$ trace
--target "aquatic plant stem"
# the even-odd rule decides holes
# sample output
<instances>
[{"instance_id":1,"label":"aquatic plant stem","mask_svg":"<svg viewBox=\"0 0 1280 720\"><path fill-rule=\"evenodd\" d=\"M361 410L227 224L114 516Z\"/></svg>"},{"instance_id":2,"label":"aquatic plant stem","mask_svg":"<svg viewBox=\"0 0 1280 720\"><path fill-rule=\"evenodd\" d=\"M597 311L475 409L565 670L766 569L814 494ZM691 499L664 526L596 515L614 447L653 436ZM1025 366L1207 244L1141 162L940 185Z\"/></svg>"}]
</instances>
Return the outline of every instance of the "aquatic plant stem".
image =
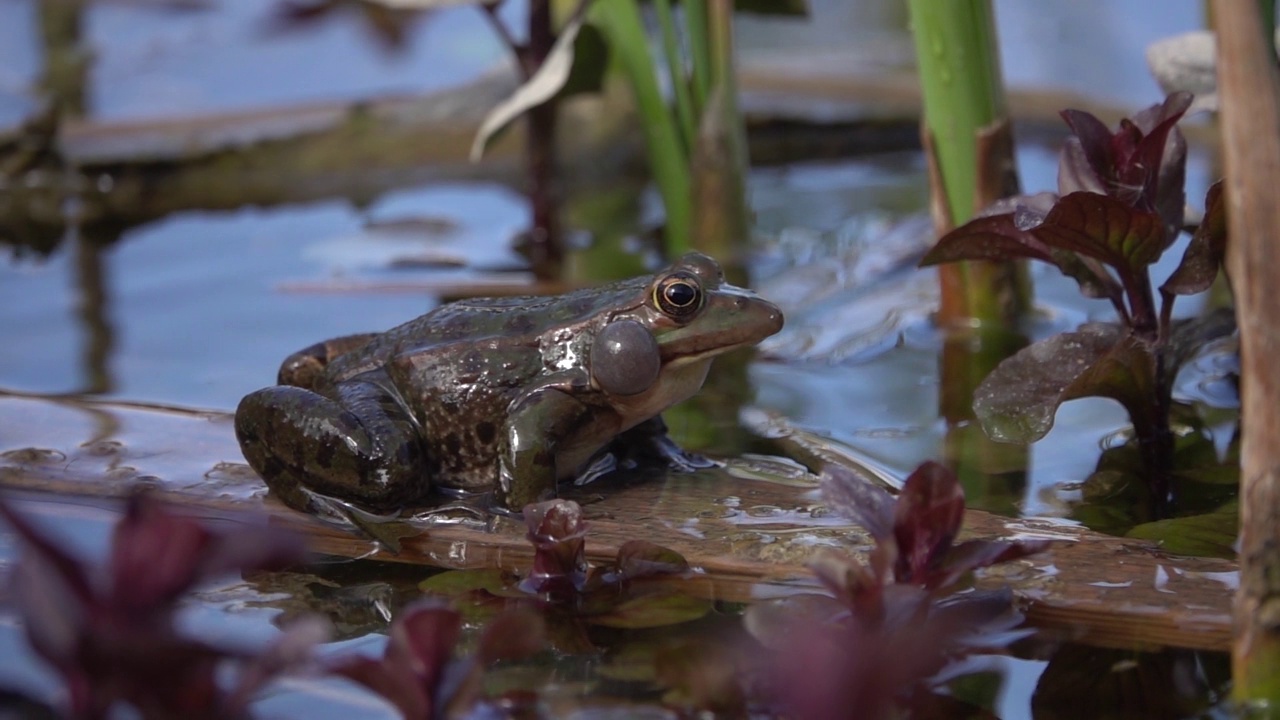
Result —
<instances>
[{"instance_id":1,"label":"aquatic plant stem","mask_svg":"<svg viewBox=\"0 0 1280 720\"><path fill-rule=\"evenodd\" d=\"M979 209L1017 190L993 17L988 0L958 0L942 3L925 0L908 0L924 102L923 136L932 169L935 227L939 236L968 219ZM1021 262L965 262L939 271L943 297L938 320L944 325L999 324L1008 326L1016 322L1030 305L1029 281Z\"/></svg>"},{"instance_id":2,"label":"aquatic plant stem","mask_svg":"<svg viewBox=\"0 0 1280 720\"><path fill-rule=\"evenodd\" d=\"M555 97L529 109L526 115L526 157L532 218L530 230L525 249L536 276L546 278L558 276L563 264L563 245L559 220L560 204L558 177L555 171L556 129L559 102ZM523 53L527 67L538 68L542 66L555 43L556 37L550 0L532 0L529 9L528 41Z\"/></svg>"},{"instance_id":3,"label":"aquatic plant stem","mask_svg":"<svg viewBox=\"0 0 1280 720\"><path fill-rule=\"evenodd\" d=\"M693 93L696 112L701 113L705 109L714 83L712 53L709 43L707 0L697 0L683 3L687 34L689 40L693 81Z\"/></svg>"},{"instance_id":4,"label":"aquatic plant stem","mask_svg":"<svg viewBox=\"0 0 1280 720\"><path fill-rule=\"evenodd\" d=\"M748 167L744 127L738 105L735 78L733 39L733 0L706 0L708 44L711 54L712 90L702 110L696 141L690 159L692 204L696 211L692 214L690 235L697 249L717 257L725 264L726 277L737 284L747 281L739 251L749 234L749 217L746 203L745 176Z\"/></svg>"},{"instance_id":5,"label":"aquatic plant stem","mask_svg":"<svg viewBox=\"0 0 1280 720\"><path fill-rule=\"evenodd\" d=\"M1256 2L1213 0L1211 6L1216 27L1218 83L1221 100L1220 118L1226 179L1224 186L1228 222L1227 267L1235 295L1240 338L1241 392L1240 582L1236 597L1233 654L1233 693L1237 700L1264 703L1263 717L1280 716L1280 560L1280 418L1280 292L1280 258L1275 254L1272 240L1280 229L1280 205L1275 204L1275 188L1280 186L1280 80L1272 37L1266 33L1272 18L1263 18Z\"/></svg>"},{"instance_id":6,"label":"aquatic plant stem","mask_svg":"<svg viewBox=\"0 0 1280 720\"><path fill-rule=\"evenodd\" d=\"M680 51L678 34L671 8L670 0L654 0L654 5L661 33L666 64L673 94L675 110L679 123L684 150L688 153L694 145L696 136L695 109L689 86L689 81L685 75L683 57Z\"/></svg>"},{"instance_id":7,"label":"aquatic plant stem","mask_svg":"<svg viewBox=\"0 0 1280 720\"><path fill-rule=\"evenodd\" d=\"M691 193L687 154L682 150L676 123L659 89L637 0L596 0L589 11L592 20L608 38L610 48L627 77L632 88L645 136L651 171L666 212L666 249L669 254L678 255L690 248Z\"/></svg>"}]
</instances>

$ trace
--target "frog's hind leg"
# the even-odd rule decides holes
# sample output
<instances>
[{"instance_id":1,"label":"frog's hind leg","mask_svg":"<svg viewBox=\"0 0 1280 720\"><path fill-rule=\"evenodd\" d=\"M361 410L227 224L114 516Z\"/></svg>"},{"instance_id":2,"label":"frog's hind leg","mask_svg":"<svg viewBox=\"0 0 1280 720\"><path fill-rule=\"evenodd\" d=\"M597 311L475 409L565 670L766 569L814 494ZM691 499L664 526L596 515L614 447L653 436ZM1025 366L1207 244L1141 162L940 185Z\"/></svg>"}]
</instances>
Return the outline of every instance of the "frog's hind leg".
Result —
<instances>
[{"instance_id":1,"label":"frog's hind leg","mask_svg":"<svg viewBox=\"0 0 1280 720\"><path fill-rule=\"evenodd\" d=\"M292 354L285 359L278 372L277 381L280 385L286 385L315 390L317 380L322 377L326 368L330 362L339 356L362 348L380 333L364 333L344 336L317 343Z\"/></svg>"},{"instance_id":2,"label":"frog's hind leg","mask_svg":"<svg viewBox=\"0 0 1280 720\"><path fill-rule=\"evenodd\" d=\"M276 386L252 392L241 401L235 416L236 434L247 461L279 498L293 507L306 510L312 504L305 490L353 501L374 510L393 510L425 496L428 486L425 454L415 423L397 397L374 382L343 382L332 390L333 398L294 386Z\"/></svg>"}]
</instances>

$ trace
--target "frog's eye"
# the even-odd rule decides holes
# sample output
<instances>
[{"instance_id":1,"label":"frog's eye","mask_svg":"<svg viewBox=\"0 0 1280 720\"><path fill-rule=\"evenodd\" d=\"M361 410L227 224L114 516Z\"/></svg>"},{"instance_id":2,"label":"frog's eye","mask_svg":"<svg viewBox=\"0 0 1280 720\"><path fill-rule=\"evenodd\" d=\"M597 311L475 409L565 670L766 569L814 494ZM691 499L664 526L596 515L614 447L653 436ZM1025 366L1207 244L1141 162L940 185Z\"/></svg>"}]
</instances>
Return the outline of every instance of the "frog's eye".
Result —
<instances>
[{"instance_id":1,"label":"frog's eye","mask_svg":"<svg viewBox=\"0 0 1280 720\"><path fill-rule=\"evenodd\" d=\"M697 279L690 275L683 273L677 273L662 279L655 288L655 301L660 310L667 314L679 319L688 317L696 312L700 308L702 300L702 291Z\"/></svg>"}]
</instances>

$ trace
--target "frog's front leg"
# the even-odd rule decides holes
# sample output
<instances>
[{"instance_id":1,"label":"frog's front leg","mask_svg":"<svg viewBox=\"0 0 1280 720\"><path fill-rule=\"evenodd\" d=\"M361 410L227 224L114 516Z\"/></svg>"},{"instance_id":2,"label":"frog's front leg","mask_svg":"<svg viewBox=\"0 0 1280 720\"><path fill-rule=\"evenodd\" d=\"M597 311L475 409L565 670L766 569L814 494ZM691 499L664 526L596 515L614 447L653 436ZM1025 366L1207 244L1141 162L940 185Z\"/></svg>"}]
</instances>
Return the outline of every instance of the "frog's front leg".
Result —
<instances>
[{"instance_id":1,"label":"frog's front leg","mask_svg":"<svg viewBox=\"0 0 1280 720\"><path fill-rule=\"evenodd\" d=\"M282 385L263 389L247 395L237 408L235 419L236 434L247 461L278 497L290 506L306 510L312 504L306 490L351 500L375 510L392 510L416 500L428 491L425 455L415 421L406 410L401 399L376 382L358 379L337 384L326 396L303 388Z\"/></svg>"},{"instance_id":2,"label":"frog's front leg","mask_svg":"<svg viewBox=\"0 0 1280 720\"><path fill-rule=\"evenodd\" d=\"M500 442L499 472L500 500L508 509L519 511L527 504L554 497L558 478L562 473L557 463L559 457L563 461L570 438L581 435L584 427L593 421L591 408L563 390L552 385L538 388L517 398L509 409L505 432Z\"/></svg>"},{"instance_id":3,"label":"frog's front leg","mask_svg":"<svg viewBox=\"0 0 1280 720\"><path fill-rule=\"evenodd\" d=\"M670 438L667 425L661 416L655 416L618 435L608 448L622 464L628 462L641 465L664 465L678 472L692 472L702 469L717 467L717 463L699 454L686 451Z\"/></svg>"}]
</instances>

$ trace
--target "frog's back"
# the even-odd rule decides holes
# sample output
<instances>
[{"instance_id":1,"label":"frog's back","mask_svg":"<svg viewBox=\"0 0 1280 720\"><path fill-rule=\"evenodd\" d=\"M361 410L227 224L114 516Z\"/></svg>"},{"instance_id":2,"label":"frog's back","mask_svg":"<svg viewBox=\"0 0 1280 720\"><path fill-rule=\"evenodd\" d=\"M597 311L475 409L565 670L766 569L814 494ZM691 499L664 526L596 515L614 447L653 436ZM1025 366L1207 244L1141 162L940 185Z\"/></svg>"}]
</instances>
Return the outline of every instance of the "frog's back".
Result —
<instances>
[{"instance_id":1,"label":"frog's back","mask_svg":"<svg viewBox=\"0 0 1280 720\"><path fill-rule=\"evenodd\" d=\"M524 296L473 298L444 304L423 315L386 331L361 348L334 359L329 367L329 377L334 380L342 380L385 365L398 356L413 354L451 353L464 346L474 346L537 347L541 339L559 330L579 327L598 316L633 305L640 299L649 279L640 277L554 296Z\"/></svg>"}]
</instances>

